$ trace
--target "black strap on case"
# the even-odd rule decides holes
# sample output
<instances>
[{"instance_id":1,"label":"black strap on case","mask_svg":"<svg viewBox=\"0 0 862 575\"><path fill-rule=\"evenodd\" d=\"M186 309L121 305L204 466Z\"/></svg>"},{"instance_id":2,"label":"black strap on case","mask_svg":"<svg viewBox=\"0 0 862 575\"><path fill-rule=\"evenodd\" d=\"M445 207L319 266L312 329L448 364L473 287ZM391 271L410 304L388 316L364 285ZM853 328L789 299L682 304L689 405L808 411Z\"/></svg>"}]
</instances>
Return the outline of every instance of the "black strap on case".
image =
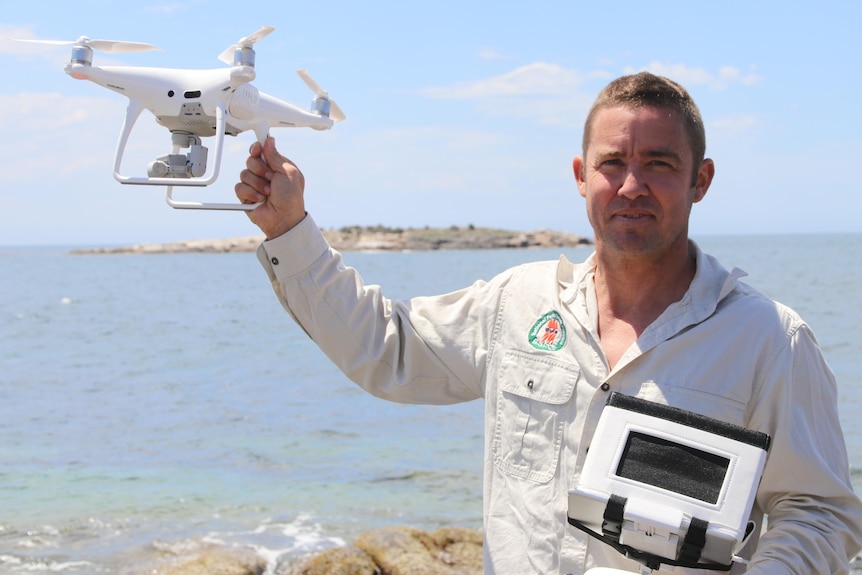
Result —
<instances>
[{"instance_id":1,"label":"black strap on case","mask_svg":"<svg viewBox=\"0 0 862 575\"><path fill-rule=\"evenodd\" d=\"M653 570L658 570L662 564L681 567L717 571L729 571L733 564L703 563L699 562L702 550L706 542L706 535L709 522L693 517L684 539L679 558L671 559L644 552L619 542L624 518L624 510L627 499L617 495L611 495L606 506L603 518L602 533L598 533L579 521L568 516L569 524L610 546L625 556L638 562Z\"/></svg>"}]
</instances>

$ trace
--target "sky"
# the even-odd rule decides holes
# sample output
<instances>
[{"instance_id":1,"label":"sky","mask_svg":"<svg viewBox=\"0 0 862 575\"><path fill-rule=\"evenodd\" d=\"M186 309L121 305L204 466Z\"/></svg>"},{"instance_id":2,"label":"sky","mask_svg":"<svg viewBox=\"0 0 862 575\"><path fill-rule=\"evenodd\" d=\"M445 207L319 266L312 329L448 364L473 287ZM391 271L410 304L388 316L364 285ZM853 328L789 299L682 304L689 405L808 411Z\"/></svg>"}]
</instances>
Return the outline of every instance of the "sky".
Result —
<instances>
[{"instance_id":1,"label":"sky","mask_svg":"<svg viewBox=\"0 0 862 575\"><path fill-rule=\"evenodd\" d=\"M255 235L259 232L242 212L173 210L164 202L164 187L121 185L112 176L115 150L128 98L92 83L73 79L62 72L71 48L11 42L7 38L73 40L82 37L152 43L162 50L130 54L95 53L93 64L202 69L225 67L217 58L224 49L267 24L276 30L256 45L257 89L306 109L312 96L295 72L307 68L348 117L325 133L303 128L273 128L279 150L297 163L305 175L307 208L323 229L346 226L439 227L476 225L521 230L551 229L592 236L570 164L581 151L582 121L595 96L614 77L646 69L683 83L698 103L707 128L707 155L716 162L716 176L705 199L693 207L690 235L862 232L862 116L858 112L862 81L862 2L824 1L618 2L403 1L242 3L206 0L31 2L0 0L0 53L5 80L0 89L0 245L116 245ZM208 188L174 189L180 199L229 202L254 136L244 133L227 139L218 181ZM144 175L148 162L170 151L170 133L145 111L136 125L122 166L128 175Z\"/></svg>"}]
</instances>

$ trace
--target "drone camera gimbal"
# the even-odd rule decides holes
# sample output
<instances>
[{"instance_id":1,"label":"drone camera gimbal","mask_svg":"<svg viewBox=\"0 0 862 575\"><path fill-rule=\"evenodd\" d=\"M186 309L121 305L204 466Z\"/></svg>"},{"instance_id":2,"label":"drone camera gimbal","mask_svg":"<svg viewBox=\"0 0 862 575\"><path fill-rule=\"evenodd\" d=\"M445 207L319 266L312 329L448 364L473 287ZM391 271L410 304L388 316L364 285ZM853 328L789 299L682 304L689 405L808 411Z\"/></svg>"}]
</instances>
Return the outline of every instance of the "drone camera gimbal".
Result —
<instances>
[{"instance_id":1,"label":"drone camera gimbal","mask_svg":"<svg viewBox=\"0 0 862 575\"><path fill-rule=\"evenodd\" d=\"M175 148L190 149L188 154L173 153L159 157L148 165L147 172L149 177L153 178L168 177L176 177L180 178L191 177L200 177L205 175L208 149L201 145L201 139L196 136L181 132L172 132L172 142Z\"/></svg>"}]
</instances>

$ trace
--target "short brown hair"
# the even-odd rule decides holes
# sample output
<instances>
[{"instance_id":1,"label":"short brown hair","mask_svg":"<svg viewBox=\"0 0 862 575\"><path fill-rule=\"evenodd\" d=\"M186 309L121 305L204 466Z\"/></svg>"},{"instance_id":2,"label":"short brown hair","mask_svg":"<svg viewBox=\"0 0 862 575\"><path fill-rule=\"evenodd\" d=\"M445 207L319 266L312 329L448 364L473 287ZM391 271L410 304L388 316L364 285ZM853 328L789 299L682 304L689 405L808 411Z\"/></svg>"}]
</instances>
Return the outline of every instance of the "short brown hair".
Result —
<instances>
[{"instance_id":1,"label":"short brown hair","mask_svg":"<svg viewBox=\"0 0 862 575\"><path fill-rule=\"evenodd\" d=\"M632 109L647 107L667 109L678 113L683 120L694 162L695 177L705 157L706 147L705 130L699 109L687 91L679 84L667 78L646 72L642 72L621 77L613 81L604 88L593 104L586 118L583 134L583 153L586 154L593 123L598 112L604 109L620 106Z\"/></svg>"}]
</instances>

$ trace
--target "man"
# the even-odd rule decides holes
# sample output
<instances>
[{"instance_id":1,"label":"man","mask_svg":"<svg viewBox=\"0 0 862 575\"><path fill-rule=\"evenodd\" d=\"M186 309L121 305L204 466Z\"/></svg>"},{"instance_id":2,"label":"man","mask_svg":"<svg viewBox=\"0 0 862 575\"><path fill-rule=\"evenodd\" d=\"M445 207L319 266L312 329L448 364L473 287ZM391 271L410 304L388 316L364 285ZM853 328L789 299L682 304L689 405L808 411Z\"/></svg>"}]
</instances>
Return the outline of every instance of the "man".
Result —
<instances>
[{"instance_id":1,"label":"man","mask_svg":"<svg viewBox=\"0 0 862 575\"><path fill-rule=\"evenodd\" d=\"M700 413L770 434L772 444L752 516L760 527L764 512L769 516L768 529L745 548L752 564L737 564L734 571L760 575L848 573L848 558L861 548L862 507L851 486L846 451L837 415L836 384L808 326L793 312L738 281L743 272L726 270L687 238L691 206L705 196L714 174L714 162L706 158L702 117L687 92L671 80L643 73L614 80L599 96L586 120L582 155L573 160L575 178L595 233L595 253L583 263L537 262L513 268L492 279L451 294L391 302L342 263L304 210L302 173L276 151L273 140L254 147L236 190L241 202L265 202L249 215L268 237L257 253L283 306L321 348L352 379L372 394L398 402L441 404L483 398L486 405L484 489L485 572L504 574L578 574L598 565L638 571L637 564L567 525L567 491L576 484L608 393L616 391Z\"/></svg>"}]
</instances>

